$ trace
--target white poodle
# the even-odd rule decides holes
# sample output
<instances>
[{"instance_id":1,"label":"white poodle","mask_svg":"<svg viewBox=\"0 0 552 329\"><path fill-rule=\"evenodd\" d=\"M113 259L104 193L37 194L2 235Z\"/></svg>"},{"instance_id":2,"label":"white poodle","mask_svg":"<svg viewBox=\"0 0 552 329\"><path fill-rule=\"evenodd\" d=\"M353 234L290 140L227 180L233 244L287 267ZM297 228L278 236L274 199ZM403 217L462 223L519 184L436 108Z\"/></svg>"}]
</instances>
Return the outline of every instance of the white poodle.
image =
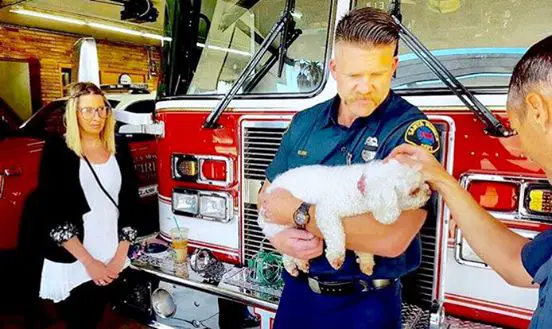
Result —
<instances>
[{"instance_id":1,"label":"white poodle","mask_svg":"<svg viewBox=\"0 0 552 329\"><path fill-rule=\"evenodd\" d=\"M341 221L343 217L358 215L364 213L372 213L376 220L384 224L391 224L398 218L402 211L422 207L429 198L430 190L419 171L393 160L387 162L375 161L365 164L358 164L347 166L331 166L313 165L296 168L288 171L276 177L266 192L269 193L276 188L283 188L289 191L296 197L304 201L315 205L315 216L317 225L324 237L326 245L326 257L333 268L338 269L342 266L345 256L345 232ZM308 273L309 265L308 261L303 261L284 255L283 260L286 269L293 277L298 275L298 269ZM287 227L286 226L265 222L262 209L259 213L258 222L265 235L270 238ZM373 254L356 252L361 271L371 276L375 264Z\"/></svg>"}]
</instances>

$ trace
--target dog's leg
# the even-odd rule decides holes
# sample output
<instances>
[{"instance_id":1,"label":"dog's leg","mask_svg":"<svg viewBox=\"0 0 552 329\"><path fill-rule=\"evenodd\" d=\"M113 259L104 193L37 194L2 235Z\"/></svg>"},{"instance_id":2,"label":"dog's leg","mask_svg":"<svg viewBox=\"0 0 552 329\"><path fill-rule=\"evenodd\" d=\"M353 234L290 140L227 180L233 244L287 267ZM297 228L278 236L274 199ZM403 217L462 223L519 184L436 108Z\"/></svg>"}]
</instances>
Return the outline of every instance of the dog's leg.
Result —
<instances>
[{"instance_id":1,"label":"dog's leg","mask_svg":"<svg viewBox=\"0 0 552 329\"><path fill-rule=\"evenodd\" d=\"M369 253L357 252L355 252L358 257L357 259L357 263L359 263L359 268L360 266L361 271L367 275L372 275L373 273L373 269L375 265L374 255Z\"/></svg>"},{"instance_id":2,"label":"dog's leg","mask_svg":"<svg viewBox=\"0 0 552 329\"><path fill-rule=\"evenodd\" d=\"M326 245L326 257L333 268L337 270L343 265L345 258L345 234L343 226L338 214L332 211L327 207L316 205L316 216L317 224L324 238Z\"/></svg>"},{"instance_id":3,"label":"dog's leg","mask_svg":"<svg viewBox=\"0 0 552 329\"><path fill-rule=\"evenodd\" d=\"M301 271L308 274L310 265L309 266L309 261L302 260L295 258L293 258L293 260L297 266L297 268Z\"/></svg>"},{"instance_id":4,"label":"dog's leg","mask_svg":"<svg viewBox=\"0 0 552 329\"><path fill-rule=\"evenodd\" d=\"M289 274L295 277L297 277L299 273L298 268L295 261L292 257L287 255L283 255L283 263L284 267Z\"/></svg>"}]
</instances>

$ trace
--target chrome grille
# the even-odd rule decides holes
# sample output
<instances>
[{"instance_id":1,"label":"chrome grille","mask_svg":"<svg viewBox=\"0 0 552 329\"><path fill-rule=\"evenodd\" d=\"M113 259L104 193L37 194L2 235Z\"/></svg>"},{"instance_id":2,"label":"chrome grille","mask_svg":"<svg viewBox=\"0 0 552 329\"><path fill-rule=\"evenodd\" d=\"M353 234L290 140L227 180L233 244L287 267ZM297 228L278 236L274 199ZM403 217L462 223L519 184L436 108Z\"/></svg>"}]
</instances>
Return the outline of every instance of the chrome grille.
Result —
<instances>
[{"instance_id":1,"label":"chrome grille","mask_svg":"<svg viewBox=\"0 0 552 329\"><path fill-rule=\"evenodd\" d=\"M264 236L262 232L262 229L258 226L257 221L258 214L257 213L257 209L255 204L245 203L244 206L244 247L244 254L246 261L253 258L259 250L268 251L276 251L274 247L270 243Z\"/></svg>"},{"instance_id":2,"label":"chrome grille","mask_svg":"<svg viewBox=\"0 0 552 329\"><path fill-rule=\"evenodd\" d=\"M270 128L264 128L262 122L255 122L255 127L245 127L243 133L243 170L245 180L253 180L264 181L265 177L264 173L277 151L283 134L285 130L285 123L281 123L282 128L274 128L274 122L266 123ZM425 309L429 309L433 299L433 289L435 277L435 272L434 268L436 247L436 221L434 216L426 221L420 233L422 245L422 263L417 271L403 279L403 295L406 302L422 306ZM259 250L270 251L276 251L264 237L260 228L257 223L257 214L256 205L243 200L244 218L243 242L245 263L254 256ZM247 185L244 180L243 186Z\"/></svg>"},{"instance_id":3,"label":"chrome grille","mask_svg":"<svg viewBox=\"0 0 552 329\"><path fill-rule=\"evenodd\" d=\"M244 129L244 143L242 144L244 149L244 161L243 165L244 173L244 178L248 179L265 180L265 171L266 169L273 159L279 147L285 128L263 128L249 127Z\"/></svg>"}]
</instances>

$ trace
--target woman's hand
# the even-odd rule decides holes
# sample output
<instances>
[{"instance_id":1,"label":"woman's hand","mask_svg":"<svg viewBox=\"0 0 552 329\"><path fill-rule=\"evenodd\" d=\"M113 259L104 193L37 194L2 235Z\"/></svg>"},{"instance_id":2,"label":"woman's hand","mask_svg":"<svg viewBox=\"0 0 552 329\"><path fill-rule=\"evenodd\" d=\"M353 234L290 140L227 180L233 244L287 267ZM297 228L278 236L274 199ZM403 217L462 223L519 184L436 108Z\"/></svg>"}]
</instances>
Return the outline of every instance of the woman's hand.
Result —
<instances>
[{"instance_id":1,"label":"woman's hand","mask_svg":"<svg viewBox=\"0 0 552 329\"><path fill-rule=\"evenodd\" d=\"M118 273L115 272L110 269L103 263L95 259L91 259L84 264L86 270L89 275L95 284L102 286L110 284L112 281L118 277Z\"/></svg>"},{"instance_id":2,"label":"woman's hand","mask_svg":"<svg viewBox=\"0 0 552 329\"><path fill-rule=\"evenodd\" d=\"M109 262L106 267L113 272L119 274L123 269L126 262L126 255L124 254L116 254Z\"/></svg>"}]
</instances>

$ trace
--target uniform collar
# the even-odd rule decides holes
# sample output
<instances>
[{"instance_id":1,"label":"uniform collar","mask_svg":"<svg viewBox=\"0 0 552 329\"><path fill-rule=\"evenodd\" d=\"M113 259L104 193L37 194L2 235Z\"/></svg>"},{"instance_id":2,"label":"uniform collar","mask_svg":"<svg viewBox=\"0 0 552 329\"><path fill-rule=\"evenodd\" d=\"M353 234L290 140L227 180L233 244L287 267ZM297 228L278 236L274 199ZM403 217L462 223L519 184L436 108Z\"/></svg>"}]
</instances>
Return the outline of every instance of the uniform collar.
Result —
<instances>
[{"instance_id":1,"label":"uniform collar","mask_svg":"<svg viewBox=\"0 0 552 329\"><path fill-rule=\"evenodd\" d=\"M395 95L393 91L390 91L386 98L375 110L372 114L366 117L361 117L355 120L351 128L362 126L366 124L371 122L375 122L379 123L381 117L383 113L387 112L388 109ZM327 106L324 111L323 122L322 128L333 126L340 126L337 119L339 106L342 99L337 94Z\"/></svg>"}]
</instances>

